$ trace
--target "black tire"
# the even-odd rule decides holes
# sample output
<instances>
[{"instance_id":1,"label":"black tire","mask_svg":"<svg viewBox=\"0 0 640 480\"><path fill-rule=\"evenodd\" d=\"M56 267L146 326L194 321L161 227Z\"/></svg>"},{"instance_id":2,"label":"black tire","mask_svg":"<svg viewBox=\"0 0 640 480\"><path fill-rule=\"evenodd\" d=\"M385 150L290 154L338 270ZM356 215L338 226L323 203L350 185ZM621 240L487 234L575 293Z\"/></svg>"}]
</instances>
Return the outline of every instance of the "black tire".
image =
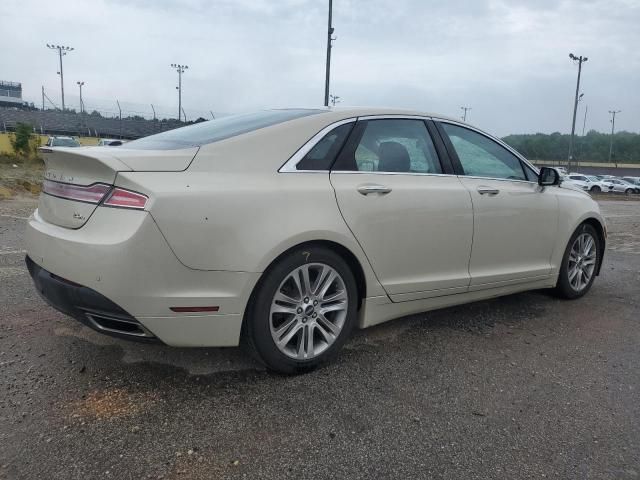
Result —
<instances>
[{"instance_id":1,"label":"black tire","mask_svg":"<svg viewBox=\"0 0 640 480\"><path fill-rule=\"evenodd\" d=\"M601 245L598 234L593 226L585 223L578 227L571 237L565 250L560 271L555 289L556 294L561 297L567 299L576 299L585 295L590 289L595 279L597 270L602 256ZM569 278L569 259L572 247L579 236L586 233L590 235L594 238L596 252L595 263L595 268L588 283L581 290L576 290L571 284Z\"/></svg>"},{"instance_id":2,"label":"black tire","mask_svg":"<svg viewBox=\"0 0 640 480\"><path fill-rule=\"evenodd\" d=\"M625 194L627 195L631 195L631 193L635 192L631 189L629 188L625 190Z\"/></svg>"},{"instance_id":3,"label":"black tire","mask_svg":"<svg viewBox=\"0 0 640 480\"><path fill-rule=\"evenodd\" d=\"M593 186L591 189L592 192L595 193L599 193L601 192L601 188L598 186Z\"/></svg>"},{"instance_id":4,"label":"black tire","mask_svg":"<svg viewBox=\"0 0 640 480\"><path fill-rule=\"evenodd\" d=\"M358 295L355 278L348 265L341 256L327 248L319 246L310 246L293 250L282 257L266 271L258 284L247 309L244 326L244 344L249 347L251 353L269 369L282 374L291 374L304 373L312 370L334 358L349 337L357 321ZM312 359L292 359L280 350L273 339L270 326L271 306L275 295L291 272L306 264L323 264L332 268L341 276L347 296L346 314L342 328L331 345Z\"/></svg>"}]
</instances>

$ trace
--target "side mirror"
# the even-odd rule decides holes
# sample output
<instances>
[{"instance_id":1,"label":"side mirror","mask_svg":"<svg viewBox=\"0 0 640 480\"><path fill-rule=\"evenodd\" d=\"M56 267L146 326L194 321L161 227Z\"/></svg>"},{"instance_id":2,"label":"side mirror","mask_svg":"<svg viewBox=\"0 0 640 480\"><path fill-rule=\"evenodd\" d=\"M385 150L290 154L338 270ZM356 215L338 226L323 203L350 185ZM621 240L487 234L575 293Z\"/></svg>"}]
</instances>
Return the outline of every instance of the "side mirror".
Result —
<instances>
[{"instance_id":1,"label":"side mirror","mask_svg":"<svg viewBox=\"0 0 640 480\"><path fill-rule=\"evenodd\" d=\"M538 178L538 184L541 186L553 186L561 184L561 178L559 172L555 168L545 167L541 167Z\"/></svg>"}]
</instances>

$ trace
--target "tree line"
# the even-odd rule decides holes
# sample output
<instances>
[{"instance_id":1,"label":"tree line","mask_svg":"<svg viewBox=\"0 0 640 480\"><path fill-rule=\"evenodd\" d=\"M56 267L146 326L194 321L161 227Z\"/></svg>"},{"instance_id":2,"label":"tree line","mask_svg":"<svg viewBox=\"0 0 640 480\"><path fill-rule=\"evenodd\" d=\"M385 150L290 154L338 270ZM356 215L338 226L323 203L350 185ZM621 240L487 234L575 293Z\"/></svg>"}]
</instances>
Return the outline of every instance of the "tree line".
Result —
<instances>
[{"instance_id":1,"label":"tree line","mask_svg":"<svg viewBox=\"0 0 640 480\"><path fill-rule=\"evenodd\" d=\"M566 161L568 156L570 135L556 132L550 134L522 134L510 135L502 139L530 160L547 160ZM574 136L574 160L585 162L607 162L609 158L609 151L611 135L591 130L584 136ZM612 161L618 163L640 163L640 134L623 131L614 134Z\"/></svg>"}]
</instances>

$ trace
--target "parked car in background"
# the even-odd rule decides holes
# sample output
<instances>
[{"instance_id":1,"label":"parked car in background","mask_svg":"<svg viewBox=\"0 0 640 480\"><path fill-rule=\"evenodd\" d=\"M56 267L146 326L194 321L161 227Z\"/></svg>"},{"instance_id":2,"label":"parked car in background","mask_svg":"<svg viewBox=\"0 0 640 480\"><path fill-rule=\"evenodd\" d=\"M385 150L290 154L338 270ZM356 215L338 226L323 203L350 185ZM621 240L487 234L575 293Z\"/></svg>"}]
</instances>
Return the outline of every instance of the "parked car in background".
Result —
<instances>
[{"instance_id":1,"label":"parked car in background","mask_svg":"<svg viewBox=\"0 0 640 480\"><path fill-rule=\"evenodd\" d=\"M628 195L635 193L640 193L640 187L621 179L617 178L611 178L607 180L613 184L613 191L619 193L624 193Z\"/></svg>"},{"instance_id":2,"label":"parked car in background","mask_svg":"<svg viewBox=\"0 0 640 480\"><path fill-rule=\"evenodd\" d=\"M98 142L97 146L118 146L122 145L123 141L118 139L101 138Z\"/></svg>"},{"instance_id":3,"label":"parked car in background","mask_svg":"<svg viewBox=\"0 0 640 480\"><path fill-rule=\"evenodd\" d=\"M80 147L81 145L78 140L70 136L49 136L45 145L45 146L50 147Z\"/></svg>"},{"instance_id":4,"label":"parked car in background","mask_svg":"<svg viewBox=\"0 0 640 480\"><path fill-rule=\"evenodd\" d=\"M593 175L585 175L591 181L594 186L591 191L597 193L599 188L601 192L611 192L613 189L613 184L597 176Z\"/></svg>"},{"instance_id":5,"label":"parked car in background","mask_svg":"<svg viewBox=\"0 0 640 480\"><path fill-rule=\"evenodd\" d=\"M585 191L590 191L592 187L591 183L585 176L581 175L569 174L571 175L562 175L563 182L572 184L576 186Z\"/></svg>"},{"instance_id":6,"label":"parked car in background","mask_svg":"<svg viewBox=\"0 0 640 480\"><path fill-rule=\"evenodd\" d=\"M304 372L336 356L355 327L364 328L402 316L533 289L554 288L558 295L571 300L587 294L600 270L606 241L605 222L598 205L587 193L561 183L558 171L544 166L540 171L506 143L459 120L419 112L372 108L270 110L206 121L129 142L115 152L109 147L43 149L46 168L38 209L28 219L26 231L27 266L39 293L54 307L102 333L184 347L245 345L271 369L286 373Z\"/></svg>"},{"instance_id":7,"label":"parked car in background","mask_svg":"<svg viewBox=\"0 0 640 480\"><path fill-rule=\"evenodd\" d=\"M601 181L597 177L593 176L585 175L577 173L572 173L568 175L569 179L583 187L584 190L587 190L593 193L606 192L612 189L613 185L609 183Z\"/></svg>"},{"instance_id":8,"label":"parked car in background","mask_svg":"<svg viewBox=\"0 0 640 480\"><path fill-rule=\"evenodd\" d=\"M622 180L626 181L638 187L640 187L640 177L624 176L626 177L622 177Z\"/></svg>"}]
</instances>

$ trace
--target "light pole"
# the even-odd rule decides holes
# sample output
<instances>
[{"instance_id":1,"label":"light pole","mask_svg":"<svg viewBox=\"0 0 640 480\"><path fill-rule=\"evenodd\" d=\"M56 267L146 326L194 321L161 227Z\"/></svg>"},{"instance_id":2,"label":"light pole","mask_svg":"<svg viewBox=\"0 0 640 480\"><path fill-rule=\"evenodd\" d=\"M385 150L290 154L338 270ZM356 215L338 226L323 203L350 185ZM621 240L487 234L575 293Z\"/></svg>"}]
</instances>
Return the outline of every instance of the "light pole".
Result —
<instances>
[{"instance_id":1,"label":"light pole","mask_svg":"<svg viewBox=\"0 0 640 480\"><path fill-rule=\"evenodd\" d=\"M464 111L462 119L464 121L466 121L467 116L467 112L471 110L473 108L469 107L463 106L461 107L460 108Z\"/></svg>"},{"instance_id":2,"label":"light pole","mask_svg":"<svg viewBox=\"0 0 640 480\"><path fill-rule=\"evenodd\" d=\"M336 39L332 36L334 32L334 28L332 26L332 0L329 0L328 23L327 40L326 63L325 92L324 105L327 106L329 105L329 92L330 76L331 56L332 42Z\"/></svg>"},{"instance_id":3,"label":"light pole","mask_svg":"<svg viewBox=\"0 0 640 480\"><path fill-rule=\"evenodd\" d=\"M68 54L66 53L74 50L73 47L64 46L49 44L45 44L48 48L53 50L57 50L59 57L60 67L60 71L56 73L60 74L61 82L61 92L62 106L62 110L65 111L64 88L63 71L63 67L62 56Z\"/></svg>"},{"instance_id":4,"label":"light pole","mask_svg":"<svg viewBox=\"0 0 640 480\"><path fill-rule=\"evenodd\" d=\"M79 86L80 104L80 113L83 113L84 111L84 106L82 96L82 88L85 83L84 81L77 81L77 85Z\"/></svg>"},{"instance_id":5,"label":"light pole","mask_svg":"<svg viewBox=\"0 0 640 480\"><path fill-rule=\"evenodd\" d=\"M579 98L580 80L582 63L587 61L589 59L587 57L583 57L582 55L578 57L571 53L570 52L569 57L572 61L577 61L579 66L577 80L575 96L574 105L571 134L570 138L568 158L567 166L567 170L570 171L571 164L573 153L573 144L575 132L575 128L577 109Z\"/></svg>"},{"instance_id":6,"label":"light pole","mask_svg":"<svg viewBox=\"0 0 640 480\"><path fill-rule=\"evenodd\" d=\"M342 97L335 95L330 95L330 99L333 107L334 106L335 108L336 103L340 103L340 98Z\"/></svg>"},{"instance_id":7,"label":"light pole","mask_svg":"<svg viewBox=\"0 0 640 480\"><path fill-rule=\"evenodd\" d=\"M171 64L171 67L174 68L178 72L179 80L178 86L176 88L178 91L179 96L178 115L178 119L180 122L181 118L182 107L181 100L182 87L181 84L181 77L184 72L189 68L187 65L175 64Z\"/></svg>"},{"instance_id":8,"label":"light pole","mask_svg":"<svg viewBox=\"0 0 640 480\"><path fill-rule=\"evenodd\" d=\"M621 110L612 110L608 112L613 116L611 120L612 126L610 140L610 146L609 153L608 162L611 163L613 151L613 142L614 136L615 120L616 114L621 112Z\"/></svg>"}]
</instances>

